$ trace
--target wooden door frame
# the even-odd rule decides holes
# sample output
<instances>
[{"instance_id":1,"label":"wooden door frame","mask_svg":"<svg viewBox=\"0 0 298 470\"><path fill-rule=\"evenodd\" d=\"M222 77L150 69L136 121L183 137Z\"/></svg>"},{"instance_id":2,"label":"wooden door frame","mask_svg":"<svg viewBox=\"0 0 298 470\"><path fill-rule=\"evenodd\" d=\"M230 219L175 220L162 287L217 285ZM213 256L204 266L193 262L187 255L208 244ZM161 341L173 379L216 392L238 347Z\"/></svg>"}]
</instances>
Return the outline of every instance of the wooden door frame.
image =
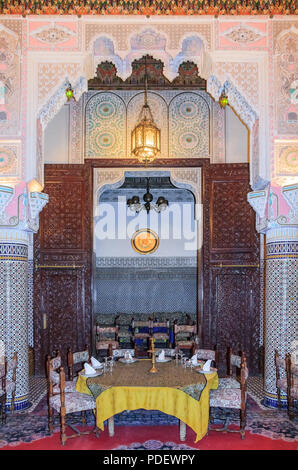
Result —
<instances>
[{"instance_id":1,"label":"wooden door frame","mask_svg":"<svg viewBox=\"0 0 298 470\"><path fill-rule=\"evenodd\" d=\"M92 338L90 338L93 348L94 338L92 332L94 325L94 304L92 292L92 285L94 277L93 269L94 269L92 257L93 249L93 218L94 202L93 198L94 194L94 169L119 168L132 168L144 169L144 165L139 163L137 159L124 159L85 159L86 176L88 179L88 183L90 190L89 197L91 201L89 217L91 222L90 224L91 254L91 279L90 294L91 324L90 329ZM201 203L205 206L203 198L204 191L203 184L204 170L210 166L210 160L206 158L178 159L167 159L157 159L146 167L146 170L153 168L162 171L168 168L202 168L202 186ZM203 324L204 306L203 271L204 247L203 243L200 256L197 247L197 272L196 295L196 314L197 332L200 336L200 344L202 341L202 330L201 325Z\"/></svg>"}]
</instances>

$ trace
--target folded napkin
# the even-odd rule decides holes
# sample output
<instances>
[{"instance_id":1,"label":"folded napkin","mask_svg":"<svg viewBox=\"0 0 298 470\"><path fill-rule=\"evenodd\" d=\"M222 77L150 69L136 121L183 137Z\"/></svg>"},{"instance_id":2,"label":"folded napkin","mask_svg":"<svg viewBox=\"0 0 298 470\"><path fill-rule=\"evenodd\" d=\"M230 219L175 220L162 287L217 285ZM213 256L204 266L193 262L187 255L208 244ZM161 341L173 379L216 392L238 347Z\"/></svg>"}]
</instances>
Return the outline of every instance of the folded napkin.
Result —
<instances>
[{"instance_id":1,"label":"folded napkin","mask_svg":"<svg viewBox=\"0 0 298 470\"><path fill-rule=\"evenodd\" d=\"M207 360L203 366L202 370L206 371L210 371L210 367L212 360Z\"/></svg>"},{"instance_id":2,"label":"folded napkin","mask_svg":"<svg viewBox=\"0 0 298 470\"><path fill-rule=\"evenodd\" d=\"M93 368L101 368L102 366L102 365L96 358L92 357L91 358L91 363Z\"/></svg>"},{"instance_id":3,"label":"folded napkin","mask_svg":"<svg viewBox=\"0 0 298 470\"><path fill-rule=\"evenodd\" d=\"M163 350L159 353L158 358L160 360L165 360L165 351Z\"/></svg>"},{"instance_id":4,"label":"folded napkin","mask_svg":"<svg viewBox=\"0 0 298 470\"><path fill-rule=\"evenodd\" d=\"M132 361L132 357L129 351L126 351L124 354L124 359L127 361Z\"/></svg>"},{"instance_id":5,"label":"folded napkin","mask_svg":"<svg viewBox=\"0 0 298 470\"><path fill-rule=\"evenodd\" d=\"M197 354L195 354L191 357L191 361L193 365L197 365L198 363L197 358Z\"/></svg>"},{"instance_id":6,"label":"folded napkin","mask_svg":"<svg viewBox=\"0 0 298 470\"><path fill-rule=\"evenodd\" d=\"M91 374L95 374L96 372L96 370L87 363L84 363L84 366L85 374L89 375Z\"/></svg>"}]
</instances>

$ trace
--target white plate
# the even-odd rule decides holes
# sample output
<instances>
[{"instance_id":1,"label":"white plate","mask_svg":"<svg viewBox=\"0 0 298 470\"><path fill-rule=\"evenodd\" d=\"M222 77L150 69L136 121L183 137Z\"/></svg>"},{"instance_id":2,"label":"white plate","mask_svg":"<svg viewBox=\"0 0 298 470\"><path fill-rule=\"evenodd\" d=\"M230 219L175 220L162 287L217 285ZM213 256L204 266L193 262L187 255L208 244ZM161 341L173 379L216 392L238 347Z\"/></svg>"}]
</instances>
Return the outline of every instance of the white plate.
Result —
<instances>
[{"instance_id":1,"label":"white plate","mask_svg":"<svg viewBox=\"0 0 298 470\"><path fill-rule=\"evenodd\" d=\"M166 363L171 361L171 358L160 359L156 358L156 362L162 363Z\"/></svg>"},{"instance_id":2,"label":"white plate","mask_svg":"<svg viewBox=\"0 0 298 470\"><path fill-rule=\"evenodd\" d=\"M137 362L138 359L132 358L132 360L126 360L125 358L121 358L120 357L119 362L126 364L131 364Z\"/></svg>"},{"instance_id":3,"label":"white plate","mask_svg":"<svg viewBox=\"0 0 298 470\"><path fill-rule=\"evenodd\" d=\"M196 372L204 374L211 374L217 371L217 369L212 369L209 371L205 371L201 369L196 369L195 368Z\"/></svg>"},{"instance_id":4,"label":"white plate","mask_svg":"<svg viewBox=\"0 0 298 470\"><path fill-rule=\"evenodd\" d=\"M80 373L81 376L84 377L88 378L93 377L95 377L100 375L104 372L100 371L98 371L98 372L91 374L86 374L83 372Z\"/></svg>"}]
</instances>

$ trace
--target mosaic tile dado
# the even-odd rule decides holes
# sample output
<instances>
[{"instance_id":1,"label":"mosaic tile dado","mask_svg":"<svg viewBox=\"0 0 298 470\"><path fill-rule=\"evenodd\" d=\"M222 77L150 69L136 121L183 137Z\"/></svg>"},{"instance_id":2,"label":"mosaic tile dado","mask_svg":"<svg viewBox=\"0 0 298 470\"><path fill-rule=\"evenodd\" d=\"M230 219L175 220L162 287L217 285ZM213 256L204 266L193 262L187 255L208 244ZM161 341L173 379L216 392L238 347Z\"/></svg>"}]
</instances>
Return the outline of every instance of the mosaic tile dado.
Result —
<instances>
[{"instance_id":1,"label":"mosaic tile dado","mask_svg":"<svg viewBox=\"0 0 298 470\"><path fill-rule=\"evenodd\" d=\"M279 232L279 241L267 243L268 249L266 259L266 309L265 332L265 394L264 403L269 406L277 406L276 376L274 354L276 348L282 358L285 354L291 350L291 343L296 339L297 333L297 313L298 309L297 288L297 278L298 258L296 246L298 242L280 241L281 232ZM284 403L286 398L284 393L282 393L282 399ZM284 228L284 236L288 233Z\"/></svg>"},{"instance_id":2,"label":"mosaic tile dado","mask_svg":"<svg viewBox=\"0 0 298 470\"><path fill-rule=\"evenodd\" d=\"M29 390L28 377L28 320L27 316L28 304L28 245L15 242L3 242L0 240L0 311L5 313L0 315L0 339L4 341L5 347L5 355L9 361L12 357L15 351L18 353L18 361L16 386L15 409L18 410L28 407L28 394ZM11 397L8 393L7 402L7 406L10 406Z\"/></svg>"}]
</instances>

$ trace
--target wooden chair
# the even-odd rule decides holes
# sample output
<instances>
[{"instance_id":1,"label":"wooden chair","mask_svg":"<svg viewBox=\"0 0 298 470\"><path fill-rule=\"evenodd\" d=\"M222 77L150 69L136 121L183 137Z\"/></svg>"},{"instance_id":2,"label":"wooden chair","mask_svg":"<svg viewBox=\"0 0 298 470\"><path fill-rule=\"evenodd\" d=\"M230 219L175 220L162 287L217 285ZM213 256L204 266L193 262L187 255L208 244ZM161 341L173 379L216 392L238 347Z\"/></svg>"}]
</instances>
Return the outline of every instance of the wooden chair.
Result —
<instances>
[{"instance_id":1,"label":"wooden chair","mask_svg":"<svg viewBox=\"0 0 298 470\"><path fill-rule=\"evenodd\" d=\"M218 389L227 388L233 388L240 389L240 380L241 364L244 359L244 353L240 351L239 355L233 354L231 347L228 347L227 354L227 377L220 377L219 380Z\"/></svg>"},{"instance_id":2,"label":"wooden chair","mask_svg":"<svg viewBox=\"0 0 298 470\"><path fill-rule=\"evenodd\" d=\"M294 400L298 398L298 366L293 363L292 358L290 353L286 354L284 359L280 357L280 356L277 350L275 350L276 381L277 394L278 400L278 404L279 410L281 407L281 392L284 392L285 398L287 402L287 407L289 418L292 420L294 417Z\"/></svg>"},{"instance_id":3,"label":"wooden chair","mask_svg":"<svg viewBox=\"0 0 298 470\"><path fill-rule=\"evenodd\" d=\"M114 349L112 353L113 355L112 354L113 359L123 358L124 357L126 352L129 352L133 358L135 355L135 350L133 349Z\"/></svg>"},{"instance_id":4,"label":"wooden chair","mask_svg":"<svg viewBox=\"0 0 298 470\"><path fill-rule=\"evenodd\" d=\"M277 396L278 400L278 407L280 410L281 406L281 392L284 392L285 395L287 394L287 367L286 360L285 358L281 358L277 350L275 350L275 357L276 379ZM285 400L287 400L287 397L285 396Z\"/></svg>"},{"instance_id":5,"label":"wooden chair","mask_svg":"<svg viewBox=\"0 0 298 470\"><path fill-rule=\"evenodd\" d=\"M53 394L60 394L60 388L59 384L60 380L59 374L59 370L62 365L62 361L61 354L58 349L55 356L51 358L50 354L47 356L46 365L46 369L48 384L48 390L50 386L49 380L50 378L50 370L52 370ZM67 393L76 392L75 387L77 378L65 382L65 392Z\"/></svg>"},{"instance_id":6,"label":"wooden chair","mask_svg":"<svg viewBox=\"0 0 298 470\"><path fill-rule=\"evenodd\" d=\"M131 321L132 338L134 346L135 354L137 356L142 356L144 353L148 355L147 351L149 348L149 339L151 338L152 326L152 319L148 316L148 320L142 321L135 321L133 317Z\"/></svg>"},{"instance_id":7,"label":"wooden chair","mask_svg":"<svg viewBox=\"0 0 298 470\"><path fill-rule=\"evenodd\" d=\"M5 361L0 363L0 395L1 415L1 419L3 425L6 421L6 365Z\"/></svg>"},{"instance_id":8,"label":"wooden chair","mask_svg":"<svg viewBox=\"0 0 298 470\"><path fill-rule=\"evenodd\" d=\"M74 374L74 366L79 365L80 365L79 370L83 369L83 364L90 361L90 354L88 345L85 345L85 350L76 352L72 352L71 348L68 348L67 357L68 375L69 381L73 381L75 376L76 378L77 376L78 369Z\"/></svg>"},{"instance_id":9,"label":"wooden chair","mask_svg":"<svg viewBox=\"0 0 298 470\"><path fill-rule=\"evenodd\" d=\"M216 368L218 367L218 351L216 346L215 345L214 350L210 349L196 349L194 350L194 354L196 354L198 360L212 360L212 366Z\"/></svg>"},{"instance_id":10,"label":"wooden chair","mask_svg":"<svg viewBox=\"0 0 298 470\"><path fill-rule=\"evenodd\" d=\"M18 362L18 357L17 352L15 352L12 359L11 360L6 362L6 397L8 393L9 394L11 395L11 407L10 412L14 413L15 402L16 384L16 373Z\"/></svg>"},{"instance_id":11,"label":"wooden chair","mask_svg":"<svg viewBox=\"0 0 298 470\"><path fill-rule=\"evenodd\" d=\"M166 349L167 348L171 348L170 327L170 322L171 321L167 320L164 322L153 321L151 324L151 328L152 336L155 340L155 344L160 343L164 343Z\"/></svg>"},{"instance_id":12,"label":"wooden chair","mask_svg":"<svg viewBox=\"0 0 298 470\"><path fill-rule=\"evenodd\" d=\"M112 351L119 348L118 335L118 326L112 326L102 327L98 324L96 324L96 352L98 355L101 351L105 351L108 356L112 356L113 355Z\"/></svg>"},{"instance_id":13,"label":"wooden chair","mask_svg":"<svg viewBox=\"0 0 298 470\"><path fill-rule=\"evenodd\" d=\"M83 413L82 420L82 425L86 424L85 412L88 410L94 410L96 415L96 403L93 397L86 394L77 392L65 393L65 375L64 368L60 366L59 375L59 394L55 394L53 390L56 383L56 373L50 363L49 368L49 379L48 402L48 421L50 434L53 432L53 425L54 411L57 411L60 416L60 432L62 445L65 445L67 439L89 434L95 431L98 436L98 429L96 428L90 431L83 432L79 430L74 426L66 423L66 415L72 413L81 412ZM75 431L76 434L66 435L66 425Z\"/></svg>"},{"instance_id":14,"label":"wooden chair","mask_svg":"<svg viewBox=\"0 0 298 470\"><path fill-rule=\"evenodd\" d=\"M214 407L234 409L240 409L240 431L236 430L228 429L230 419L228 415L225 420L224 427L219 429L213 428L211 429L216 431L231 432L240 432L241 436L241 440L245 438L246 416L247 387L248 369L247 367L245 354L243 352L242 357L242 361L240 367L240 388L219 388L215 390L210 390L209 398L209 402L210 408Z\"/></svg>"},{"instance_id":15,"label":"wooden chair","mask_svg":"<svg viewBox=\"0 0 298 470\"><path fill-rule=\"evenodd\" d=\"M288 409L289 420L293 420L295 416L295 411L294 400L298 400L298 365L294 364L293 357L290 352L286 356L286 365L287 387Z\"/></svg>"},{"instance_id":16,"label":"wooden chair","mask_svg":"<svg viewBox=\"0 0 298 470\"><path fill-rule=\"evenodd\" d=\"M196 325L195 324L191 325L178 325L176 321L174 323L174 338L175 346L176 350L189 350L193 356L196 345L195 342L196 329ZM183 338L179 339L179 338L183 334Z\"/></svg>"}]
</instances>

